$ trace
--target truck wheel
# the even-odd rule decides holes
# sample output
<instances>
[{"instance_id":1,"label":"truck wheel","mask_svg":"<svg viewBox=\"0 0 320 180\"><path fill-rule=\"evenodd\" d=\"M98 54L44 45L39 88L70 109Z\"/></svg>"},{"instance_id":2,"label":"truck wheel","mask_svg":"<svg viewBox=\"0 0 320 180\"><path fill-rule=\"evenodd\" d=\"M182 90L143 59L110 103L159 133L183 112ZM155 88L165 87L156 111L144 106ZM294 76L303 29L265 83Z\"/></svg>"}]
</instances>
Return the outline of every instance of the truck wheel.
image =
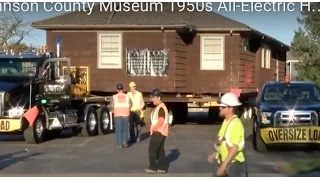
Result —
<instances>
[{"instance_id":1,"label":"truck wheel","mask_svg":"<svg viewBox=\"0 0 320 180\"><path fill-rule=\"evenodd\" d=\"M218 123L223 122L223 120L219 115L219 107L209 107L208 116L208 120L209 118L210 122Z\"/></svg>"},{"instance_id":2,"label":"truck wheel","mask_svg":"<svg viewBox=\"0 0 320 180\"><path fill-rule=\"evenodd\" d=\"M243 120L247 121L251 121L250 120L252 117L252 108L250 107L245 107L244 109L243 116Z\"/></svg>"},{"instance_id":3,"label":"truck wheel","mask_svg":"<svg viewBox=\"0 0 320 180\"><path fill-rule=\"evenodd\" d=\"M40 116L34 121L34 122L33 126L29 127L23 131L25 141L30 144L36 144L41 143L45 141L45 139L47 132L44 119Z\"/></svg>"},{"instance_id":4,"label":"truck wheel","mask_svg":"<svg viewBox=\"0 0 320 180\"><path fill-rule=\"evenodd\" d=\"M169 114L170 116L170 111L172 116L173 117L169 117L172 119L171 122L171 126L176 125L174 124L179 124L186 123L188 116L188 104L186 103L170 103L169 105L168 103L168 108Z\"/></svg>"},{"instance_id":5,"label":"truck wheel","mask_svg":"<svg viewBox=\"0 0 320 180\"><path fill-rule=\"evenodd\" d=\"M256 126L255 121L253 125L253 130L252 141L254 149L258 152L262 152L260 153L266 152L268 151L267 147L263 141L261 135L260 131Z\"/></svg>"},{"instance_id":6,"label":"truck wheel","mask_svg":"<svg viewBox=\"0 0 320 180\"><path fill-rule=\"evenodd\" d=\"M109 133L110 131L110 122L111 120L109 115L109 111L107 107L105 106L103 106L97 109L98 121L99 122L98 127L98 131L99 135L105 135Z\"/></svg>"},{"instance_id":7,"label":"truck wheel","mask_svg":"<svg viewBox=\"0 0 320 180\"><path fill-rule=\"evenodd\" d=\"M94 107L90 107L92 108L89 108L86 119L86 121L83 125L81 132L82 135L85 136L96 136L98 133L98 116L95 108Z\"/></svg>"},{"instance_id":8,"label":"truck wheel","mask_svg":"<svg viewBox=\"0 0 320 180\"><path fill-rule=\"evenodd\" d=\"M173 126L173 122L174 118L173 120L174 117L172 111L169 111L168 117L169 115L168 119L169 117L169 122L170 126Z\"/></svg>"}]
</instances>

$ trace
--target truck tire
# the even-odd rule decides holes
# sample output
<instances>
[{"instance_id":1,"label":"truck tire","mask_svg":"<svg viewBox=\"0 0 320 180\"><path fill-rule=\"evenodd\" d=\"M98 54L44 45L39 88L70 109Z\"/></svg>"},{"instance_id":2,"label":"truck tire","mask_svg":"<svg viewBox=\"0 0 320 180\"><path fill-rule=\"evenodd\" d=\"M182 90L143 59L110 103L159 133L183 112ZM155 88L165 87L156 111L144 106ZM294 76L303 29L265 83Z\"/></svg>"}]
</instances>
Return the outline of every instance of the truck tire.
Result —
<instances>
[{"instance_id":1,"label":"truck tire","mask_svg":"<svg viewBox=\"0 0 320 180\"><path fill-rule=\"evenodd\" d=\"M268 149L264 142L263 142L260 131L259 129L255 127L255 124L253 124L253 128L252 141L254 149L258 152L259 152L263 153L268 151Z\"/></svg>"},{"instance_id":2,"label":"truck tire","mask_svg":"<svg viewBox=\"0 0 320 180\"><path fill-rule=\"evenodd\" d=\"M247 123L251 121L253 114L252 107L248 106L246 107L244 107L242 113L243 114L239 117L243 120L243 122Z\"/></svg>"},{"instance_id":3,"label":"truck tire","mask_svg":"<svg viewBox=\"0 0 320 180\"><path fill-rule=\"evenodd\" d=\"M42 117L44 116L38 116L34 123L31 127L29 127L23 131L25 141L30 144L36 144L44 142L46 140L47 132L44 118Z\"/></svg>"},{"instance_id":4,"label":"truck tire","mask_svg":"<svg viewBox=\"0 0 320 180\"><path fill-rule=\"evenodd\" d=\"M169 103L167 107L169 112L169 116L170 114L172 115L171 126L174 126L176 124L185 124L187 120L188 116L188 104L186 103Z\"/></svg>"},{"instance_id":5,"label":"truck tire","mask_svg":"<svg viewBox=\"0 0 320 180\"><path fill-rule=\"evenodd\" d=\"M95 136L98 134L98 117L97 112L95 108L96 107L90 107L87 114L86 115L86 120L82 126L81 134L84 136L88 137Z\"/></svg>"},{"instance_id":6,"label":"truck tire","mask_svg":"<svg viewBox=\"0 0 320 180\"><path fill-rule=\"evenodd\" d=\"M168 115L169 117L168 116L169 120L169 124L171 128L174 124L173 125L174 116L172 112L173 111L169 111Z\"/></svg>"},{"instance_id":7,"label":"truck tire","mask_svg":"<svg viewBox=\"0 0 320 180\"><path fill-rule=\"evenodd\" d=\"M106 106L102 106L97 109L98 121L98 134L101 135L105 135L109 133L110 133L110 123L111 125L110 121L111 121L109 114L109 110Z\"/></svg>"},{"instance_id":8,"label":"truck tire","mask_svg":"<svg viewBox=\"0 0 320 180\"><path fill-rule=\"evenodd\" d=\"M223 120L219 115L219 107L209 107L208 116L209 121L211 122L218 123L223 122Z\"/></svg>"}]
</instances>

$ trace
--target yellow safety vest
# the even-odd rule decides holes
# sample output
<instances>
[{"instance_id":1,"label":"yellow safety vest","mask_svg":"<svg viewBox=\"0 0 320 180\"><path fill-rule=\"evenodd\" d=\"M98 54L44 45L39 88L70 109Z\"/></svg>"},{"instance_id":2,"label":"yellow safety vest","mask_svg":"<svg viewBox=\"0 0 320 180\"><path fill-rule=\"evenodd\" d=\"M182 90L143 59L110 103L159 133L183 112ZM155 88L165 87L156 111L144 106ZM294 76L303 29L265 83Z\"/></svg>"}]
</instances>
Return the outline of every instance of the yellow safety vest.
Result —
<instances>
[{"instance_id":1,"label":"yellow safety vest","mask_svg":"<svg viewBox=\"0 0 320 180\"><path fill-rule=\"evenodd\" d=\"M234 115L231 120L227 121L225 119L220 129L218 134L219 140L223 140L221 144L218 148L218 152L216 154L216 159L218 163L222 163L226 158L228 156L229 150L234 144L238 145L239 149L238 154L237 154L232 162L238 161L240 162L244 162L245 160L244 153L243 155L243 150L245 143L244 128L242 123L240 119L235 115Z\"/></svg>"},{"instance_id":2,"label":"yellow safety vest","mask_svg":"<svg viewBox=\"0 0 320 180\"><path fill-rule=\"evenodd\" d=\"M141 92L138 91L137 90L133 96L132 92L128 92L127 94L131 100L132 102L131 112L132 111L141 110L141 101L143 98L143 96Z\"/></svg>"}]
</instances>

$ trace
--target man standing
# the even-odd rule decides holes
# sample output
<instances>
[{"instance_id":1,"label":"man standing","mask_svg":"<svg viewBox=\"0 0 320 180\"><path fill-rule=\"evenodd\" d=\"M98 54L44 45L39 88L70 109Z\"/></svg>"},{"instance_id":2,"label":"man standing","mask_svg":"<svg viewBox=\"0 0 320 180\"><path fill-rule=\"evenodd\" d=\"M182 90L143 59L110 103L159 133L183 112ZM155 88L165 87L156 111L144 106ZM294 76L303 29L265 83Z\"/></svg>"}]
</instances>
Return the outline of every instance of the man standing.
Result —
<instances>
[{"instance_id":1,"label":"man standing","mask_svg":"<svg viewBox=\"0 0 320 180\"><path fill-rule=\"evenodd\" d=\"M167 162L164 148L165 140L168 135L169 128L168 113L167 107L165 105L161 100L161 91L158 89L156 89L152 91L151 95L151 99L153 103L156 107L154 109L151 114L151 119L150 134L151 136L149 144L149 168L145 169L146 173L166 173L168 168L168 162Z\"/></svg>"},{"instance_id":2,"label":"man standing","mask_svg":"<svg viewBox=\"0 0 320 180\"><path fill-rule=\"evenodd\" d=\"M226 176L231 177L244 177L246 173L245 159L243 151L245 143L244 127L240 119L235 114L235 107L240 106L241 104L238 98L235 94L231 93L225 93L222 97L219 103L220 107L220 111L219 115L225 119L219 131L218 137L215 146L215 152L208 156L208 161L214 163L214 171L213 176L216 177Z\"/></svg>"},{"instance_id":3,"label":"man standing","mask_svg":"<svg viewBox=\"0 0 320 180\"><path fill-rule=\"evenodd\" d=\"M130 110L131 111L129 120L130 128L130 141L133 142L139 142L142 134L143 132L143 124L140 117L142 109L144 108L145 104L144 102L142 93L136 90L136 85L134 82L130 82L129 84L130 90L127 94L131 100L132 104L132 106ZM137 135L136 133L137 130Z\"/></svg>"},{"instance_id":4,"label":"man standing","mask_svg":"<svg viewBox=\"0 0 320 180\"><path fill-rule=\"evenodd\" d=\"M117 88L118 93L114 95L113 96L112 102L110 103L109 107L113 109L115 126L116 139L117 143L117 148L126 148L129 146L127 145L128 139L128 132L130 109L132 105L130 98L123 92L123 86L122 84L118 84L116 88Z\"/></svg>"}]
</instances>

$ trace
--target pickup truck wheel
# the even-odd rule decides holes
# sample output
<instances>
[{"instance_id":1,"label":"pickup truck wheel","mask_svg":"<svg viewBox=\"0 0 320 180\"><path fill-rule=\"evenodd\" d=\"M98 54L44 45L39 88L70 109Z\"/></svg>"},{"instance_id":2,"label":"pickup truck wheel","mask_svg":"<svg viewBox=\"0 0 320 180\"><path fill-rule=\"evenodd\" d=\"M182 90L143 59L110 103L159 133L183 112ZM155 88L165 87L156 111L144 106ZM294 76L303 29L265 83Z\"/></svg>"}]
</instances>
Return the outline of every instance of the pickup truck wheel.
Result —
<instances>
[{"instance_id":1,"label":"pickup truck wheel","mask_svg":"<svg viewBox=\"0 0 320 180\"><path fill-rule=\"evenodd\" d=\"M109 133L110 131L110 124L111 120L109 115L109 111L107 107L105 106L103 106L97 109L97 114L99 118L98 120L99 124L98 131L99 135L105 135Z\"/></svg>"},{"instance_id":2,"label":"pickup truck wheel","mask_svg":"<svg viewBox=\"0 0 320 180\"><path fill-rule=\"evenodd\" d=\"M45 141L45 139L47 132L44 119L41 117L37 117L37 118L34 122L33 126L29 127L28 128L24 130L23 134L24 134L25 141L30 144L36 144L41 143Z\"/></svg>"},{"instance_id":3,"label":"pickup truck wheel","mask_svg":"<svg viewBox=\"0 0 320 180\"><path fill-rule=\"evenodd\" d=\"M260 153L266 152L268 151L267 147L263 141L261 137L260 131L258 127L257 129L255 122L253 125L253 137L252 141L254 149L258 152L262 152Z\"/></svg>"},{"instance_id":4,"label":"pickup truck wheel","mask_svg":"<svg viewBox=\"0 0 320 180\"><path fill-rule=\"evenodd\" d=\"M83 136L96 136L98 133L98 116L95 108L94 107L90 107L88 111L85 123L84 123L82 128L81 133Z\"/></svg>"}]
</instances>

